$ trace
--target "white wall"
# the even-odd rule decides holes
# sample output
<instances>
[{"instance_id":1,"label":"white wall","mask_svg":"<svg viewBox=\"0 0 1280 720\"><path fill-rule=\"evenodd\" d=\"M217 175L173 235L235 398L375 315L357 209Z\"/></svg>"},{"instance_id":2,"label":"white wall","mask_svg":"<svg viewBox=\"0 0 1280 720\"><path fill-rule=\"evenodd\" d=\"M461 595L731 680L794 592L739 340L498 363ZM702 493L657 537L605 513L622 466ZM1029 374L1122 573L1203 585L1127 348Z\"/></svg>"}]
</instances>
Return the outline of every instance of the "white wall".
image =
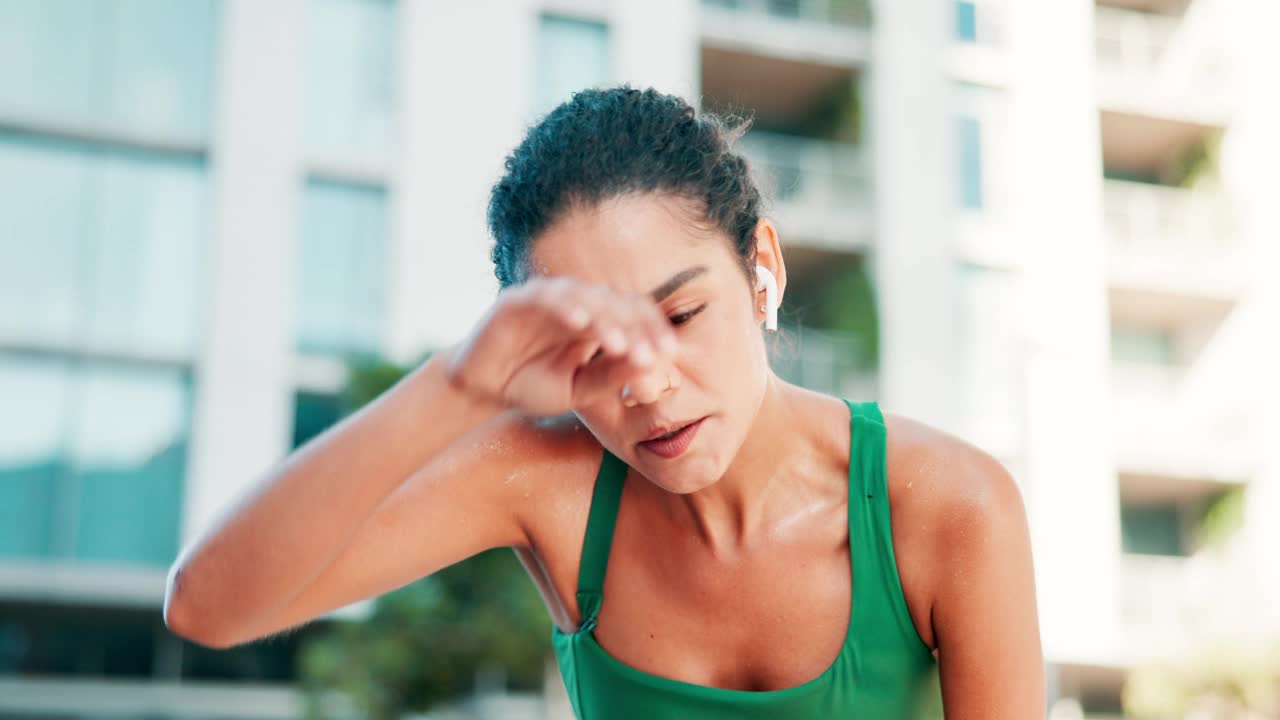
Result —
<instances>
[{"instance_id":1,"label":"white wall","mask_svg":"<svg viewBox=\"0 0 1280 720\"><path fill-rule=\"evenodd\" d=\"M868 72L868 146L874 156L874 177L876 241L872 257L880 317L880 399L886 410L901 413L948 430L956 430L959 391L952 378L958 355L958 315L949 222L954 204L954 135L943 52L948 43L949 14L937 12L938 4L930 0L886 0L876 4L871 66Z\"/></svg>"},{"instance_id":2,"label":"white wall","mask_svg":"<svg viewBox=\"0 0 1280 720\"><path fill-rule=\"evenodd\" d=\"M1100 187L1102 170L1094 81L1092 1L1062 0L1052 3L1010 3L1010 176L1018 179L1010 193L1010 227L1024 250L1024 324L1028 337L1027 458L1030 486L1023 489L1032 525L1044 646L1050 660L1097 659L1116 641L1117 567L1119 549L1118 504L1107 422L1108 319Z\"/></svg>"},{"instance_id":3,"label":"white wall","mask_svg":"<svg viewBox=\"0 0 1280 720\"><path fill-rule=\"evenodd\" d=\"M293 318L300 133L302 33L278 30L303 26L303 0L279 0L268 4L251 0L227 0L224 7L218 54L217 116L211 151L213 225L204 339L196 367L193 425L184 505L183 544L189 541L216 513L288 450L293 404Z\"/></svg>"}]
</instances>

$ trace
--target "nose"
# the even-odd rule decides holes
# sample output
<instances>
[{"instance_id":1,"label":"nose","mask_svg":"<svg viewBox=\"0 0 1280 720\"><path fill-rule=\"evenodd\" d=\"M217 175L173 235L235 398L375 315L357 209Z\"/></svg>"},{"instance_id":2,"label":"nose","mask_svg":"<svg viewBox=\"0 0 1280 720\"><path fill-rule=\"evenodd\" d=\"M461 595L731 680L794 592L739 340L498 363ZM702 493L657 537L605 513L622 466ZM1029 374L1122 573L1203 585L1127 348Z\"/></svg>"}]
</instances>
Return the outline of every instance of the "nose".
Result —
<instances>
[{"instance_id":1,"label":"nose","mask_svg":"<svg viewBox=\"0 0 1280 720\"><path fill-rule=\"evenodd\" d=\"M624 390L623 397L623 402L626 407L635 407L639 405L651 404L679 387L679 373L675 365L669 362L660 362L628 384Z\"/></svg>"}]
</instances>

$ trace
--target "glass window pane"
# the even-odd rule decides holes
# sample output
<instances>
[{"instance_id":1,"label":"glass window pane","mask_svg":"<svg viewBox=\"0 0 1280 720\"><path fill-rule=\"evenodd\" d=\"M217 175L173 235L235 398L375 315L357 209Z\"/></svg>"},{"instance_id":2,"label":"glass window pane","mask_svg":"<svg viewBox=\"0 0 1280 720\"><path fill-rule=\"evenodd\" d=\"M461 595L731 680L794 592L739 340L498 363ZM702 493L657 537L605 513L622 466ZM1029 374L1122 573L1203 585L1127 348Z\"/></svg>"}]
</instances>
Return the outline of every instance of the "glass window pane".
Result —
<instances>
[{"instance_id":1,"label":"glass window pane","mask_svg":"<svg viewBox=\"0 0 1280 720\"><path fill-rule=\"evenodd\" d=\"M308 111L306 115L306 146L312 160L365 162L384 160L389 156L393 121L394 77L394 4L388 0L312 0L309 10L308 47Z\"/></svg>"},{"instance_id":2,"label":"glass window pane","mask_svg":"<svg viewBox=\"0 0 1280 720\"><path fill-rule=\"evenodd\" d=\"M197 338L197 304L202 286L200 269L207 241L205 182L202 163L167 159L152 155L114 152L104 156L98 171L100 189L93 216L89 218L90 250L85 259L90 293L88 308L88 343L95 348L122 351L132 350L181 357L193 357Z\"/></svg>"},{"instance_id":3,"label":"glass window pane","mask_svg":"<svg viewBox=\"0 0 1280 720\"><path fill-rule=\"evenodd\" d=\"M214 37L217 5L214 0L186 0L180 3L149 0L7 0L0 4L0 110L41 121L67 122L200 142L207 136L213 83Z\"/></svg>"},{"instance_id":4,"label":"glass window pane","mask_svg":"<svg viewBox=\"0 0 1280 720\"><path fill-rule=\"evenodd\" d=\"M184 0L180 2L157 2L153 0L114 0L107 64L111 69L112 80L108 116L110 125L150 134L155 133L201 142L207 138L210 122L214 76L214 45L217 20L216 0Z\"/></svg>"},{"instance_id":5,"label":"glass window pane","mask_svg":"<svg viewBox=\"0 0 1280 720\"><path fill-rule=\"evenodd\" d=\"M0 556L34 558L50 556L56 552L55 533L59 482L66 470L61 460L66 425L69 391L69 375L64 362L0 355L0 510Z\"/></svg>"},{"instance_id":6,"label":"glass window pane","mask_svg":"<svg viewBox=\"0 0 1280 720\"><path fill-rule=\"evenodd\" d=\"M178 548L189 412L189 387L181 371L144 368L95 367L85 372L77 389L77 415L70 446L78 490L76 502L78 520L74 554L76 558L164 566L173 561Z\"/></svg>"},{"instance_id":7,"label":"glass window pane","mask_svg":"<svg viewBox=\"0 0 1280 720\"><path fill-rule=\"evenodd\" d=\"M69 345L80 329L82 301L80 267L83 257L87 199L92 173L92 156L79 148L0 132L0 340L29 344Z\"/></svg>"},{"instance_id":8,"label":"glass window pane","mask_svg":"<svg viewBox=\"0 0 1280 720\"><path fill-rule=\"evenodd\" d=\"M981 209L983 205L983 186L981 140L981 126L976 118L961 115L958 119L958 137L961 177L960 175L961 207L968 209Z\"/></svg>"},{"instance_id":9,"label":"glass window pane","mask_svg":"<svg viewBox=\"0 0 1280 720\"><path fill-rule=\"evenodd\" d=\"M968 42L975 42L977 38L977 9L974 2L967 0L958 0L955 4L956 34L958 39Z\"/></svg>"},{"instance_id":10,"label":"glass window pane","mask_svg":"<svg viewBox=\"0 0 1280 720\"><path fill-rule=\"evenodd\" d=\"M1124 552L1177 556L1186 554L1180 530L1180 518L1177 505L1171 503L1163 504L1139 505L1121 504L1122 545Z\"/></svg>"},{"instance_id":11,"label":"glass window pane","mask_svg":"<svg viewBox=\"0 0 1280 720\"><path fill-rule=\"evenodd\" d=\"M206 196L203 163L132 151L94 149L85 145L0 133L0 340L57 348L84 347L112 351L137 351L181 357L193 356L197 335L201 261L206 244Z\"/></svg>"},{"instance_id":12,"label":"glass window pane","mask_svg":"<svg viewBox=\"0 0 1280 720\"><path fill-rule=\"evenodd\" d=\"M88 121L101 106L108 68L101 61L105 51L106 38L101 29L110 11L109 3L75 0L7 0L0 3L0 110L23 117Z\"/></svg>"},{"instance_id":13,"label":"glass window pane","mask_svg":"<svg viewBox=\"0 0 1280 720\"><path fill-rule=\"evenodd\" d=\"M1175 345L1173 337L1168 331L1158 328L1117 327L1112 327L1112 359L1123 362L1163 366L1169 366L1175 364Z\"/></svg>"},{"instance_id":14,"label":"glass window pane","mask_svg":"<svg viewBox=\"0 0 1280 720\"><path fill-rule=\"evenodd\" d=\"M608 58L608 30L605 24L549 16L541 17L537 47L535 99L534 113L539 115L549 111L562 102L570 98L573 92L607 82L610 74Z\"/></svg>"},{"instance_id":15,"label":"glass window pane","mask_svg":"<svg viewBox=\"0 0 1280 720\"><path fill-rule=\"evenodd\" d=\"M296 449L338 422L342 417L342 408L338 396L331 394L308 392L299 392L295 395L292 449Z\"/></svg>"},{"instance_id":16,"label":"glass window pane","mask_svg":"<svg viewBox=\"0 0 1280 720\"><path fill-rule=\"evenodd\" d=\"M381 189L335 182L314 180L307 183L304 193L303 236L301 246L301 269L298 287L299 348L305 352L335 353L376 352L380 347L385 310L386 258L386 195Z\"/></svg>"}]
</instances>

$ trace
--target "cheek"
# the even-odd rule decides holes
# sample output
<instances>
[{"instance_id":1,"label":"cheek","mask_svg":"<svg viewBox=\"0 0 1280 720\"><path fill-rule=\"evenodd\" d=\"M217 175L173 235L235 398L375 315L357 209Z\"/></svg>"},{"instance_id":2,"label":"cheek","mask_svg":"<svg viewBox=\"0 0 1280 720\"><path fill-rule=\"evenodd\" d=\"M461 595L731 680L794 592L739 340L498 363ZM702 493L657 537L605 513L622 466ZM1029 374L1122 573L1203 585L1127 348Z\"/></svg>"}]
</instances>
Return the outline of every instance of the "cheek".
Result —
<instances>
[{"instance_id":1,"label":"cheek","mask_svg":"<svg viewBox=\"0 0 1280 720\"><path fill-rule=\"evenodd\" d=\"M682 335L682 341L688 347L680 362L680 369L686 381L725 402L743 396L750 397L756 384L763 385L767 367L767 357L761 331L753 321L743 298L743 308L709 308L692 323Z\"/></svg>"},{"instance_id":2,"label":"cheek","mask_svg":"<svg viewBox=\"0 0 1280 720\"><path fill-rule=\"evenodd\" d=\"M608 447L615 447L613 440L618 436L619 431L621 402L613 403L600 402L576 409L575 414L585 427L599 440Z\"/></svg>"}]
</instances>

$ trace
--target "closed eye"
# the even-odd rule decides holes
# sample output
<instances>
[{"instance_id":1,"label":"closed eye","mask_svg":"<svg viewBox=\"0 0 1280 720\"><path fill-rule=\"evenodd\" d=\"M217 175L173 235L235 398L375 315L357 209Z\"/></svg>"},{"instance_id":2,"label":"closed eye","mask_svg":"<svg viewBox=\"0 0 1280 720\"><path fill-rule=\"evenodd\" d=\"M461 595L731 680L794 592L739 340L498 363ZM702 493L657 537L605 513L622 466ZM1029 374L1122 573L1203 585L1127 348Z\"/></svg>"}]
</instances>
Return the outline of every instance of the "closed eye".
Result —
<instances>
[{"instance_id":1,"label":"closed eye","mask_svg":"<svg viewBox=\"0 0 1280 720\"><path fill-rule=\"evenodd\" d=\"M682 325L706 308L705 303L689 311L670 316L669 317L670 324L677 326Z\"/></svg>"}]
</instances>

